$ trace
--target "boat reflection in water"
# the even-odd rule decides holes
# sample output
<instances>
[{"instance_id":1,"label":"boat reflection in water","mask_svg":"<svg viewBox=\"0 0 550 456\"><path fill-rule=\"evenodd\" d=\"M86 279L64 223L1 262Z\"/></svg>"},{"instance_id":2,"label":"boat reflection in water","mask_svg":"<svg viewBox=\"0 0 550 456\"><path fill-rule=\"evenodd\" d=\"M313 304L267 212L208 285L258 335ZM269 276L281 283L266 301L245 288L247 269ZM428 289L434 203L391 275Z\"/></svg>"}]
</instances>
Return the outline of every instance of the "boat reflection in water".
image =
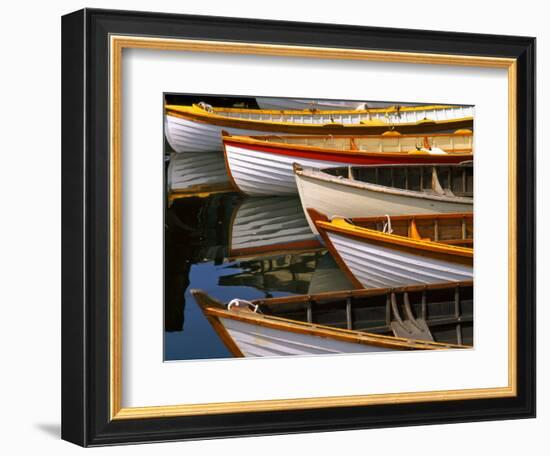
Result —
<instances>
[{"instance_id":1,"label":"boat reflection in water","mask_svg":"<svg viewBox=\"0 0 550 456\"><path fill-rule=\"evenodd\" d=\"M193 288L202 288L220 300L228 301L236 295L250 299L257 299L353 288L351 284L310 229L298 197L245 198L236 193L220 193L205 197L179 197L166 209L165 270L165 358L169 360L232 357L188 292Z\"/></svg>"},{"instance_id":2,"label":"boat reflection in water","mask_svg":"<svg viewBox=\"0 0 550 456\"><path fill-rule=\"evenodd\" d=\"M306 293L313 274L320 259L326 252L310 229L304 216L299 199L294 197L264 197L244 199L234 212L229 229L229 243L228 250L231 263L229 268L241 271L220 278L219 282L220 286L242 286L253 287L266 293L266 298L271 292Z\"/></svg>"},{"instance_id":3,"label":"boat reflection in water","mask_svg":"<svg viewBox=\"0 0 550 456\"><path fill-rule=\"evenodd\" d=\"M203 197L215 194L231 192L233 189L226 171L223 155L221 152L213 152L207 154L199 153L177 154L173 152L170 156L166 176L166 184L168 192L168 199L170 203L176 198L193 197Z\"/></svg>"}]
</instances>

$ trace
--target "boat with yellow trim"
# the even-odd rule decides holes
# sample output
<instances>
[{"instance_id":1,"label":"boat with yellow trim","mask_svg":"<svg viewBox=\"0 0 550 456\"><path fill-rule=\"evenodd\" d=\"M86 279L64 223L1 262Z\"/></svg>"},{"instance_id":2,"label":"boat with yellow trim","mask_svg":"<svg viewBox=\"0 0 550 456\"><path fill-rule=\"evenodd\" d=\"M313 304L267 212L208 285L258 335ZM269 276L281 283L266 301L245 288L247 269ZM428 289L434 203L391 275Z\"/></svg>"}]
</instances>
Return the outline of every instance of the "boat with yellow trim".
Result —
<instances>
[{"instance_id":1,"label":"boat with yellow trim","mask_svg":"<svg viewBox=\"0 0 550 456\"><path fill-rule=\"evenodd\" d=\"M351 220L336 217L330 220L324 215L310 209L309 213L327 247L339 265L357 288L393 287L421 284L425 285L443 282L453 282L473 279L473 213L447 214L437 214L356 218Z\"/></svg>"},{"instance_id":2,"label":"boat with yellow trim","mask_svg":"<svg viewBox=\"0 0 550 456\"><path fill-rule=\"evenodd\" d=\"M429 350L467 348L473 346L473 281L397 288L363 289L281 297L246 301L238 298L224 304L201 290L190 290L209 322L232 354L237 357L253 357L377 352L399 350Z\"/></svg>"},{"instance_id":3,"label":"boat with yellow trim","mask_svg":"<svg viewBox=\"0 0 550 456\"><path fill-rule=\"evenodd\" d=\"M462 130L451 134L421 135L402 135L396 132L388 132L382 135L354 136L234 136L222 131L225 159L228 173L236 189L250 196L297 194L297 189L292 165L298 161L301 165L321 169L331 167L354 165L412 164L430 163L439 164L453 164L472 160L472 131Z\"/></svg>"},{"instance_id":4,"label":"boat with yellow trim","mask_svg":"<svg viewBox=\"0 0 550 456\"><path fill-rule=\"evenodd\" d=\"M451 131L473 127L473 107L445 105L439 105L380 108L357 110L309 110L287 111L229 108L216 108L203 103L188 106L174 105L165 105L165 137L175 152L191 152L218 151L222 149L221 131L224 130L233 135L284 134L315 135L352 135L381 134L387 131L397 131L403 133L421 133Z\"/></svg>"}]
</instances>

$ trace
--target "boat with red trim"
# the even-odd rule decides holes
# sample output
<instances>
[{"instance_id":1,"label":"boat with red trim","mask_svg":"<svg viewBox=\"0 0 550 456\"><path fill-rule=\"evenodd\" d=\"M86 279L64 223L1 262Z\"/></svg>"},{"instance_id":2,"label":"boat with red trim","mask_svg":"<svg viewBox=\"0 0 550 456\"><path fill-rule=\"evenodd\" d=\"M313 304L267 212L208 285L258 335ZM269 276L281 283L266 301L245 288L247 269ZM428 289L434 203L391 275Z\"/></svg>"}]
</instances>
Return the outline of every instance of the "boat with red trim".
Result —
<instances>
[{"instance_id":1,"label":"boat with red trim","mask_svg":"<svg viewBox=\"0 0 550 456\"><path fill-rule=\"evenodd\" d=\"M225 161L230 180L238 191L251 196L268 195L291 195L298 193L293 170L293 163L298 162L303 166L322 169L331 167L360 165L420 164L424 163L443 164L455 164L472 160L472 131L464 130L450 134L430 135L401 135L395 132L383 135L355 136L234 136L222 131Z\"/></svg>"}]
</instances>

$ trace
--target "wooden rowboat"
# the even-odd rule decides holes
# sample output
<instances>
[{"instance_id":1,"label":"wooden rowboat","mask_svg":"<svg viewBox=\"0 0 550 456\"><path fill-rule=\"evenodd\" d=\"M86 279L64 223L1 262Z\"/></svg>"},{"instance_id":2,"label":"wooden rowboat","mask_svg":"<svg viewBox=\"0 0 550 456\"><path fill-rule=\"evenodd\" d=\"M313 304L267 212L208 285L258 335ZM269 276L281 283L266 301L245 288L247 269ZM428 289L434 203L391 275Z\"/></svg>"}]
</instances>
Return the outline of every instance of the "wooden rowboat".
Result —
<instances>
[{"instance_id":1,"label":"wooden rowboat","mask_svg":"<svg viewBox=\"0 0 550 456\"><path fill-rule=\"evenodd\" d=\"M326 245L340 266L357 288L391 287L446 282L453 282L473 279L473 217L471 213L358 218L351 221L337 217L330 221L323 215L310 210L310 215Z\"/></svg>"},{"instance_id":2,"label":"wooden rowboat","mask_svg":"<svg viewBox=\"0 0 550 456\"><path fill-rule=\"evenodd\" d=\"M469 130L456 133L430 136L393 134L389 135L345 137L263 136L254 137L232 136L224 132L223 137L225 159L229 175L236 189L245 194L253 196L266 195L287 195L298 194L293 169L293 163L298 162L304 166L321 168L356 165L393 164L417 164L424 163L451 164L472 160L472 134Z\"/></svg>"},{"instance_id":3,"label":"wooden rowboat","mask_svg":"<svg viewBox=\"0 0 550 456\"><path fill-rule=\"evenodd\" d=\"M224 304L200 290L190 290L208 320L232 354L237 357L252 357L376 352L399 350L427 350L457 348L466 348L473 344L473 282L457 283L395 289L386 288L371 290L366 289L245 301L236 299Z\"/></svg>"},{"instance_id":4,"label":"wooden rowboat","mask_svg":"<svg viewBox=\"0 0 550 456\"><path fill-rule=\"evenodd\" d=\"M469 162L465 164L453 165L424 164L420 165L373 165L318 169L294 164L295 179L303 208L312 231L317 234L317 230L308 213L308 209L312 209L331 218L337 216L345 218L381 216L386 214L390 216L413 214L461 213L473 211L473 164Z\"/></svg>"},{"instance_id":5,"label":"wooden rowboat","mask_svg":"<svg viewBox=\"0 0 550 456\"><path fill-rule=\"evenodd\" d=\"M388 131L398 131L402 133L419 133L452 131L463 128L473 128L473 107L435 105L431 106L399 107L343 111L321 111L311 110L289 111L277 111L229 108L214 108L203 103L197 105L187 106L165 105L165 136L171 147L177 152L222 151L221 131L224 130L233 135L284 134L313 135L343 135L381 134Z\"/></svg>"}]
</instances>

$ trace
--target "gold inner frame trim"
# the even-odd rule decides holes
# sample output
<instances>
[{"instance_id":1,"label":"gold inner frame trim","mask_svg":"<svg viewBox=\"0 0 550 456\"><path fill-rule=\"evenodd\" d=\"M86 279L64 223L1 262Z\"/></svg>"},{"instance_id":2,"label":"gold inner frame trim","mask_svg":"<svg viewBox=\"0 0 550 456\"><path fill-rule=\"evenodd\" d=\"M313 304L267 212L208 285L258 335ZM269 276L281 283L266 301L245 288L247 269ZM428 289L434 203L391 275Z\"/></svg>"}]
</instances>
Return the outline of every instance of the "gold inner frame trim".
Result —
<instances>
[{"instance_id":1,"label":"gold inner frame trim","mask_svg":"<svg viewBox=\"0 0 550 456\"><path fill-rule=\"evenodd\" d=\"M213 41L110 35L110 42L110 233L110 419L133 419L266 411L388 404L511 397L517 395L517 336L516 331L517 309L516 271L517 250L516 245L517 234L516 219L516 177L517 63L516 59L506 58L365 50ZM122 81L121 76L122 52L125 48L197 52L283 56L309 58L370 61L497 68L508 69L508 185L508 283L508 385L504 387L362 395L252 401L141 407L122 407L122 260L121 156L121 105Z\"/></svg>"}]
</instances>

